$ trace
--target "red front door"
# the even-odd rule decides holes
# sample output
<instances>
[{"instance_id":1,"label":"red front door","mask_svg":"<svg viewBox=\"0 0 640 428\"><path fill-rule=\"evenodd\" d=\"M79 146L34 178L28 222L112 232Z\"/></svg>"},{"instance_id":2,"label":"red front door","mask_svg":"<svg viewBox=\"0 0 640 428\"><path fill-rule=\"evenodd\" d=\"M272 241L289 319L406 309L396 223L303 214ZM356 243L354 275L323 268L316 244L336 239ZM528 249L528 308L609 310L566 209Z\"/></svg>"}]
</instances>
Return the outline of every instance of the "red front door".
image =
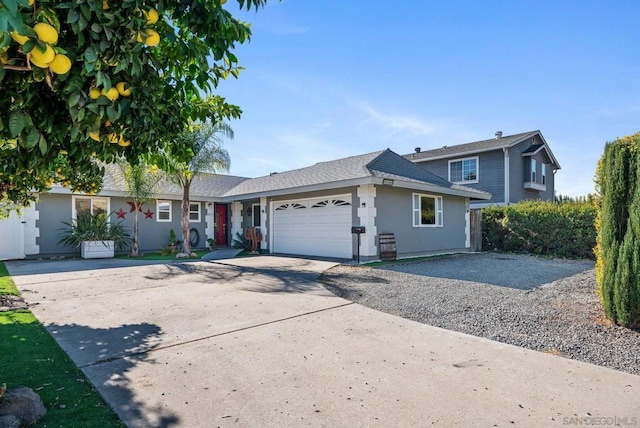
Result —
<instances>
[{"instance_id":1,"label":"red front door","mask_svg":"<svg viewBox=\"0 0 640 428\"><path fill-rule=\"evenodd\" d=\"M227 205L215 204L214 233L214 237L216 241L217 246L227 246Z\"/></svg>"}]
</instances>

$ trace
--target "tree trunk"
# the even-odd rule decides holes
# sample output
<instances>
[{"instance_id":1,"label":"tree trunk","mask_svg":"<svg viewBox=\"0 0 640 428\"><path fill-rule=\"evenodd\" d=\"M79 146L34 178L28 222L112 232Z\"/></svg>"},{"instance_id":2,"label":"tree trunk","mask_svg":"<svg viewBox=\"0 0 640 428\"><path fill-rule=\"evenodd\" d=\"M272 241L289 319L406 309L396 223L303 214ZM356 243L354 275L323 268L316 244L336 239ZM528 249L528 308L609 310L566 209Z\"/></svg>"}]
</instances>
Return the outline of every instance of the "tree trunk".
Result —
<instances>
[{"instance_id":1,"label":"tree trunk","mask_svg":"<svg viewBox=\"0 0 640 428\"><path fill-rule=\"evenodd\" d=\"M182 208L181 225L183 241L182 250L183 253L190 254L191 252L191 246L189 232L190 227L189 218L189 207L190 203L189 199L190 185L190 180L185 180L183 188Z\"/></svg>"},{"instance_id":2,"label":"tree trunk","mask_svg":"<svg viewBox=\"0 0 640 428\"><path fill-rule=\"evenodd\" d=\"M138 223L138 205L139 204L135 203L136 208L134 213L133 224L133 238L131 242L131 254L129 254L133 257L139 257L139 249L138 232L139 228Z\"/></svg>"}]
</instances>

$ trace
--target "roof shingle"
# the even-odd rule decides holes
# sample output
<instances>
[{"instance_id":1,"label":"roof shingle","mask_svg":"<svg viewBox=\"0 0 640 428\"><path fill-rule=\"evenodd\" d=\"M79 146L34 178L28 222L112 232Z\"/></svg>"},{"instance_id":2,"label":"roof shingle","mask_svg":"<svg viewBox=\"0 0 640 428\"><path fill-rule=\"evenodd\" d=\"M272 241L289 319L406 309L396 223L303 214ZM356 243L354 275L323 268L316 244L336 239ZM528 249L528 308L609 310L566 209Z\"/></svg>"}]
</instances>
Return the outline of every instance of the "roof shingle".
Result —
<instances>
[{"instance_id":1,"label":"roof shingle","mask_svg":"<svg viewBox=\"0 0 640 428\"><path fill-rule=\"evenodd\" d=\"M486 151L505 147L509 147L527 139L541 131L537 130L528 132L484 140L450 146L445 146L438 148L405 155L405 157L411 160L421 160L441 158L463 154Z\"/></svg>"}]
</instances>

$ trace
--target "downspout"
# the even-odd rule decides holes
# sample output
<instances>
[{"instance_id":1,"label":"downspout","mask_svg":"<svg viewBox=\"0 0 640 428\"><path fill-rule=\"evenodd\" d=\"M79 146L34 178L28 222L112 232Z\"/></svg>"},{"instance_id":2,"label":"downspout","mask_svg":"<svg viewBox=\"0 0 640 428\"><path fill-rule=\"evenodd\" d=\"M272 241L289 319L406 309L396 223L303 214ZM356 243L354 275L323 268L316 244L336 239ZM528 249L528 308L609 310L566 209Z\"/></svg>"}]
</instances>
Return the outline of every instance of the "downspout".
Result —
<instances>
[{"instance_id":1,"label":"downspout","mask_svg":"<svg viewBox=\"0 0 640 428\"><path fill-rule=\"evenodd\" d=\"M510 199L510 171L509 165L510 161L508 147L503 147L504 159L504 201L506 205L509 205Z\"/></svg>"}]
</instances>

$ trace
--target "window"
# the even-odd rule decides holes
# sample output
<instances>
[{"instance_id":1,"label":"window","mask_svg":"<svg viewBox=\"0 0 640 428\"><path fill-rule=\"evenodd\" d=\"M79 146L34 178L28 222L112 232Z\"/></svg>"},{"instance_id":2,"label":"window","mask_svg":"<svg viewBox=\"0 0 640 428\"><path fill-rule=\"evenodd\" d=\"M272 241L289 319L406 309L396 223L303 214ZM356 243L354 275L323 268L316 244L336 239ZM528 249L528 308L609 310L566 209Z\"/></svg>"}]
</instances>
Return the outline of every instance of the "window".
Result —
<instances>
[{"instance_id":1,"label":"window","mask_svg":"<svg viewBox=\"0 0 640 428\"><path fill-rule=\"evenodd\" d=\"M436 196L413 193L413 227L443 227L443 204L441 196Z\"/></svg>"},{"instance_id":2,"label":"window","mask_svg":"<svg viewBox=\"0 0 640 428\"><path fill-rule=\"evenodd\" d=\"M456 183L478 183L478 157L469 158L449 161L449 181Z\"/></svg>"},{"instance_id":3,"label":"window","mask_svg":"<svg viewBox=\"0 0 640 428\"><path fill-rule=\"evenodd\" d=\"M89 197L73 196L72 217L77 219L77 215L84 212L88 212L92 215L102 214L101 213L109 214L109 198Z\"/></svg>"},{"instance_id":4,"label":"window","mask_svg":"<svg viewBox=\"0 0 640 428\"><path fill-rule=\"evenodd\" d=\"M541 164L541 183L542 185L546 185L546 164Z\"/></svg>"},{"instance_id":5,"label":"window","mask_svg":"<svg viewBox=\"0 0 640 428\"><path fill-rule=\"evenodd\" d=\"M531 161L531 182L534 183L536 182L536 160L532 158Z\"/></svg>"},{"instance_id":6,"label":"window","mask_svg":"<svg viewBox=\"0 0 640 428\"><path fill-rule=\"evenodd\" d=\"M258 204L253 204L252 207L252 223L253 227L260 227L261 225L261 214L260 205Z\"/></svg>"},{"instance_id":7,"label":"window","mask_svg":"<svg viewBox=\"0 0 640 428\"><path fill-rule=\"evenodd\" d=\"M156 205L157 217L157 222L171 222L172 220L171 205L171 201L163 200L158 200Z\"/></svg>"},{"instance_id":8,"label":"window","mask_svg":"<svg viewBox=\"0 0 640 428\"><path fill-rule=\"evenodd\" d=\"M190 203L189 208L189 218L190 222L200 222L201 220L201 204L199 203Z\"/></svg>"}]
</instances>

